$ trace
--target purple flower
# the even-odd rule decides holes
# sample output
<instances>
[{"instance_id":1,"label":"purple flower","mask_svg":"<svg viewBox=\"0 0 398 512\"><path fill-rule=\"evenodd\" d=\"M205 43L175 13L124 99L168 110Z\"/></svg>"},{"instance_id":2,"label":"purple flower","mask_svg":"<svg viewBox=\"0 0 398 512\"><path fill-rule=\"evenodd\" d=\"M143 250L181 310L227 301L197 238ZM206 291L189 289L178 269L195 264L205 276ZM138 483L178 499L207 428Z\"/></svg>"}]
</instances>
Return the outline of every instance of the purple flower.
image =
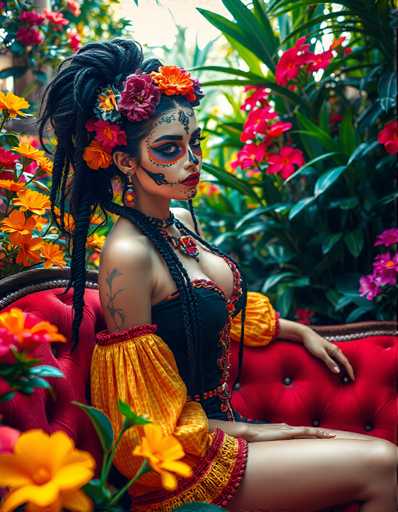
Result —
<instances>
[{"instance_id":1,"label":"purple flower","mask_svg":"<svg viewBox=\"0 0 398 512\"><path fill-rule=\"evenodd\" d=\"M396 284L396 279L398 271L398 253L392 256L388 251L387 253L383 253L376 256L373 265L373 273L378 276L380 281L380 285L383 286L387 284L394 285Z\"/></svg>"},{"instance_id":2,"label":"purple flower","mask_svg":"<svg viewBox=\"0 0 398 512\"><path fill-rule=\"evenodd\" d=\"M392 228L384 231L379 235L374 244L374 246L382 245L387 246L389 246L398 243L398 228Z\"/></svg>"},{"instance_id":3,"label":"purple flower","mask_svg":"<svg viewBox=\"0 0 398 512\"><path fill-rule=\"evenodd\" d=\"M360 279L360 288L359 292L361 296L366 295L367 300L371 300L379 294L380 290L379 280L378 276L374 275L375 274L371 274L366 276L362 276Z\"/></svg>"},{"instance_id":4,"label":"purple flower","mask_svg":"<svg viewBox=\"0 0 398 512\"><path fill-rule=\"evenodd\" d=\"M122 90L118 106L120 113L126 116L129 121L136 122L149 118L151 116L160 100L160 91L154 83L149 75L143 74L132 74L127 77L124 83L124 89Z\"/></svg>"},{"instance_id":5,"label":"purple flower","mask_svg":"<svg viewBox=\"0 0 398 512\"><path fill-rule=\"evenodd\" d=\"M193 83L193 91L196 98L192 101L190 101L192 106L195 106L199 105L200 101L205 95L205 94L201 88L200 83L198 79L192 79Z\"/></svg>"}]
</instances>

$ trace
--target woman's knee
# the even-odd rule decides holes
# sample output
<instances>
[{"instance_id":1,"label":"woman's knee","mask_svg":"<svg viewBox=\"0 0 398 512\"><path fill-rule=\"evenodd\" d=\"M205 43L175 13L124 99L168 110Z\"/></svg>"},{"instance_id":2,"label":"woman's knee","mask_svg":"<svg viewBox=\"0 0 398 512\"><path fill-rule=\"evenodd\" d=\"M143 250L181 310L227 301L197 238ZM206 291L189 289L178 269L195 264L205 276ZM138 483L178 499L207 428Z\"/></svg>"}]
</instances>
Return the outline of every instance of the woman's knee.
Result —
<instances>
[{"instance_id":1,"label":"woman's knee","mask_svg":"<svg viewBox=\"0 0 398 512\"><path fill-rule=\"evenodd\" d=\"M369 461L373 468L380 470L382 472L387 472L391 471L396 470L398 462L397 457L397 447L391 442L387 440L382 439L378 439L369 443L368 457Z\"/></svg>"}]
</instances>

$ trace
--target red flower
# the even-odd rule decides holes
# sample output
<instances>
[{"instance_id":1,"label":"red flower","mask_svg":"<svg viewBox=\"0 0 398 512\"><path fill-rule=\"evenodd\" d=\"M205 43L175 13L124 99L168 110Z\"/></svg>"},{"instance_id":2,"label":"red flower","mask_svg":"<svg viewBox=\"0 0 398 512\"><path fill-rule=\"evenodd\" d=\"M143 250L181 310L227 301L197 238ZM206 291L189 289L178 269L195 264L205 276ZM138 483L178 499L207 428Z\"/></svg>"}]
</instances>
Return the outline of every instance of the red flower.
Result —
<instances>
[{"instance_id":1,"label":"red flower","mask_svg":"<svg viewBox=\"0 0 398 512\"><path fill-rule=\"evenodd\" d=\"M314 312L307 308L297 308L295 314L296 314L296 318L298 322L306 325L310 325L311 324L311 320L314 314Z\"/></svg>"},{"instance_id":2,"label":"red flower","mask_svg":"<svg viewBox=\"0 0 398 512\"><path fill-rule=\"evenodd\" d=\"M274 174L279 173L285 179L295 172L294 165L300 167L304 164L304 160L303 153L298 149L288 146L284 146L286 147L282 147L279 153L270 153L268 159L268 163L269 165L266 171L269 174Z\"/></svg>"},{"instance_id":3,"label":"red flower","mask_svg":"<svg viewBox=\"0 0 398 512\"><path fill-rule=\"evenodd\" d=\"M341 114L334 112L333 111L330 115L329 120L329 124L333 126L333 125L337 124L337 123L342 121L343 117Z\"/></svg>"},{"instance_id":4,"label":"red flower","mask_svg":"<svg viewBox=\"0 0 398 512\"><path fill-rule=\"evenodd\" d=\"M398 228L392 228L384 230L382 233L381 232L378 236L375 243L374 242L374 246L388 246L393 245L398 243Z\"/></svg>"},{"instance_id":5,"label":"red flower","mask_svg":"<svg viewBox=\"0 0 398 512\"><path fill-rule=\"evenodd\" d=\"M117 125L103 120L97 120L91 119L86 122L86 128L89 132L94 131L97 133L95 139L100 143L102 147L106 152L110 153L115 146L120 145L127 145L126 135L125 131Z\"/></svg>"},{"instance_id":6,"label":"red flower","mask_svg":"<svg viewBox=\"0 0 398 512\"><path fill-rule=\"evenodd\" d=\"M258 145L251 143L252 144L247 144L240 149L237 155L237 159L229 164L235 169L238 165L242 170L247 169L251 167L256 166L265 159L266 153L266 145L262 144Z\"/></svg>"},{"instance_id":7,"label":"red flower","mask_svg":"<svg viewBox=\"0 0 398 512\"><path fill-rule=\"evenodd\" d=\"M76 17L80 15L81 11L79 3L74 0L67 0L67 4L66 7L69 12L74 16Z\"/></svg>"},{"instance_id":8,"label":"red flower","mask_svg":"<svg viewBox=\"0 0 398 512\"><path fill-rule=\"evenodd\" d=\"M329 65L333 57L333 54L331 50L327 50L327 51L319 53L320 54L312 54L311 57L310 61L308 64L308 69L307 67L308 72L313 72L317 71L321 69L326 69Z\"/></svg>"},{"instance_id":9,"label":"red flower","mask_svg":"<svg viewBox=\"0 0 398 512\"><path fill-rule=\"evenodd\" d=\"M244 87L244 92L254 89L254 93L250 96L246 98L243 104L241 105L240 109L244 111L250 111L256 108L260 108L268 104L267 99L269 95L269 89L262 86L248 86Z\"/></svg>"},{"instance_id":10,"label":"red flower","mask_svg":"<svg viewBox=\"0 0 398 512\"><path fill-rule=\"evenodd\" d=\"M45 18L42 14L34 10L30 11L22 11L19 16L19 20L25 22L29 25L31 26L36 25L40 25L44 22Z\"/></svg>"},{"instance_id":11,"label":"red flower","mask_svg":"<svg viewBox=\"0 0 398 512\"><path fill-rule=\"evenodd\" d=\"M45 8L43 12L46 18L51 24L55 25L54 30L61 30L62 27L69 24L69 21L65 18L61 12L55 11L51 11Z\"/></svg>"},{"instance_id":12,"label":"red flower","mask_svg":"<svg viewBox=\"0 0 398 512\"><path fill-rule=\"evenodd\" d=\"M309 50L310 45L306 42L306 38L305 36L298 39L293 47L285 51L282 55L276 67L276 82L280 85L286 85L291 80L297 77L299 71L302 66L308 63L309 59L313 55Z\"/></svg>"},{"instance_id":13,"label":"red flower","mask_svg":"<svg viewBox=\"0 0 398 512\"><path fill-rule=\"evenodd\" d=\"M144 74L132 74L127 77L124 83L124 87L119 100L118 105L120 113L125 115L129 121L135 122L149 118L154 111L160 99L160 90L154 83L150 75Z\"/></svg>"},{"instance_id":14,"label":"red flower","mask_svg":"<svg viewBox=\"0 0 398 512\"><path fill-rule=\"evenodd\" d=\"M42 43L43 39L43 34L39 31L37 29L25 27L20 27L16 34L16 38L19 42L25 46L33 46Z\"/></svg>"},{"instance_id":15,"label":"red flower","mask_svg":"<svg viewBox=\"0 0 398 512\"><path fill-rule=\"evenodd\" d=\"M291 124L293 123L287 122L277 121L277 122L270 126L267 132L267 136L268 136L273 138L278 137L283 133L291 129L293 125Z\"/></svg>"},{"instance_id":16,"label":"red flower","mask_svg":"<svg viewBox=\"0 0 398 512\"><path fill-rule=\"evenodd\" d=\"M249 112L248 117L244 125L242 135L241 133L240 140L243 142L251 141L256 139L257 134L265 136L268 130L268 121L277 117L277 113L271 110L271 105L267 105L262 108L255 109Z\"/></svg>"},{"instance_id":17,"label":"red flower","mask_svg":"<svg viewBox=\"0 0 398 512\"><path fill-rule=\"evenodd\" d=\"M69 44L73 52L75 52L80 49L81 41L80 36L77 32L73 30L69 30L67 35Z\"/></svg>"},{"instance_id":18,"label":"red flower","mask_svg":"<svg viewBox=\"0 0 398 512\"><path fill-rule=\"evenodd\" d=\"M382 130L378 134L377 138L379 143L384 145L386 151L390 154L394 154L398 153L398 121L394 120L386 124Z\"/></svg>"},{"instance_id":19,"label":"red flower","mask_svg":"<svg viewBox=\"0 0 398 512\"><path fill-rule=\"evenodd\" d=\"M16 162L19 161L19 156L12 153L0 147L0 167L10 168L14 168Z\"/></svg>"}]
</instances>

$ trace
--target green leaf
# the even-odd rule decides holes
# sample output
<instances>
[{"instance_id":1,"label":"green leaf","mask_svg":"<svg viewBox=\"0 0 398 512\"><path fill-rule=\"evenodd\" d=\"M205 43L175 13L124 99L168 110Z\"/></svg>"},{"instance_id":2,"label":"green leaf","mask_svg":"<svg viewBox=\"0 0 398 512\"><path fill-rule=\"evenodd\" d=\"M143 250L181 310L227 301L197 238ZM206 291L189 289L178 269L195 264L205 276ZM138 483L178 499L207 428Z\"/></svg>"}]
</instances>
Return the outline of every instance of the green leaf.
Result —
<instances>
[{"instance_id":1,"label":"green leaf","mask_svg":"<svg viewBox=\"0 0 398 512\"><path fill-rule=\"evenodd\" d=\"M118 402L118 408L121 413L125 419L123 426L124 429L139 425L143 425L152 423L150 420L142 416L137 415L131 408L127 403L119 399Z\"/></svg>"},{"instance_id":2,"label":"green leaf","mask_svg":"<svg viewBox=\"0 0 398 512\"><path fill-rule=\"evenodd\" d=\"M309 161L299 168L290 176L286 179L284 180L283 184L285 184L298 175L303 173L304 170L316 163L336 155L340 153L335 152L331 152L329 153L323 154Z\"/></svg>"},{"instance_id":3,"label":"green leaf","mask_svg":"<svg viewBox=\"0 0 398 512\"><path fill-rule=\"evenodd\" d=\"M111 493L108 488L104 485L102 483L99 479L94 479L90 481L83 487L83 491L94 501L95 505L105 504L109 501L111 497Z\"/></svg>"},{"instance_id":4,"label":"green leaf","mask_svg":"<svg viewBox=\"0 0 398 512\"><path fill-rule=\"evenodd\" d=\"M356 147L356 135L355 130L353 124L352 113L350 108L345 113L342 121L339 128L339 138L340 146L347 155L351 155Z\"/></svg>"},{"instance_id":5,"label":"green leaf","mask_svg":"<svg viewBox=\"0 0 398 512\"><path fill-rule=\"evenodd\" d=\"M343 165L330 170L320 176L317 181L315 185L314 192L315 197L317 197L324 192L339 178L342 173L346 170L347 166Z\"/></svg>"},{"instance_id":6,"label":"green leaf","mask_svg":"<svg viewBox=\"0 0 398 512\"><path fill-rule=\"evenodd\" d=\"M356 322L359 318L368 313L374 309L374 305L371 301L368 306L362 306L357 308L351 312L348 316L346 320L347 323Z\"/></svg>"},{"instance_id":7,"label":"green leaf","mask_svg":"<svg viewBox=\"0 0 398 512\"><path fill-rule=\"evenodd\" d=\"M293 304L294 290L293 288L287 288L286 287L278 297L276 303L276 309L280 312L282 317L287 317Z\"/></svg>"},{"instance_id":8,"label":"green leaf","mask_svg":"<svg viewBox=\"0 0 398 512\"><path fill-rule=\"evenodd\" d=\"M245 181L238 178L234 175L215 166L204 161L202 166L204 170L208 172L217 178L219 182L236 190L237 190L243 194L248 196L260 203L260 200L257 195L251 187Z\"/></svg>"},{"instance_id":9,"label":"green leaf","mask_svg":"<svg viewBox=\"0 0 398 512\"><path fill-rule=\"evenodd\" d=\"M2 395L0 393L0 403L3 402L11 400L16 394L16 392L12 391L10 391Z\"/></svg>"},{"instance_id":10,"label":"green leaf","mask_svg":"<svg viewBox=\"0 0 398 512\"><path fill-rule=\"evenodd\" d=\"M38 377L30 377L28 383L29 381L29 385L34 387L36 388L40 388L49 389L52 387L51 386L45 379Z\"/></svg>"},{"instance_id":11,"label":"green leaf","mask_svg":"<svg viewBox=\"0 0 398 512\"><path fill-rule=\"evenodd\" d=\"M284 272L268 277L265 281L261 289L262 293L267 293L268 290L274 286L284 278L296 276L296 274L292 272Z\"/></svg>"},{"instance_id":12,"label":"green leaf","mask_svg":"<svg viewBox=\"0 0 398 512\"><path fill-rule=\"evenodd\" d=\"M361 229L356 229L356 230L349 232L344 235L344 240L348 249L354 257L358 257L362 250L364 243L363 233Z\"/></svg>"},{"instance_id":13,"label":"green leaf","mask_svg":"<svg viewBox=\"0 0 398 512\"><path fill-rule=\"evenodd\" d=\"M336 234L328 235L327 237L322 244L322 252L323 254L327 254L333 247L342 237L342 233L334 233Z\"/></svg>"},{"instance_id":14,"label":"green leaf","mask_svg":"<svg viewBox=\"0 0 398 512\"><path fill-rule=\"evenodd\" d=\"M376 148L380 146L379 142L376 140L377 141L364 142L362 143L354 149L347 163L347 167L348 166L354 161L365 156Z\"/></svg>"},{"instance_id":15,"label":"green leaf","mask_svg":"<svg viewBox=\"0 0 398 512\"><path fill-rule=\"evenodd\" d=\"M19 78L25 74L29 67L25 66L13 66L1 70L0 73L0 79L5 79L9 77L18 78Z\"/></svg>"},{"instance_id":16,"label":"green leaf","mask_svg":"<svg viewBox=\"0 0 398 512\"><path fill-rule=\"evenodd\" d=\"M39 377L64 377L64 373L59 369L55 367L48 365L39 365L41 366L36 366L30 369L30 373Z\"/></svg>"},{"instance_id":17,"label":"green leaf","mask_svg":"<svg viewBox=\"0 0 398 512\"><path fill-rule=\"evenodd\" d=\"M397 79L396 72L386 72L381 76L379 81L378 88L379 97L378 101L383 110L387 112L396 105L397 87Z\"/></svg>"},{"instance_id":18,"label":"green leaf","mask_svg":"<svg viewBox=\"0 0 398 512\"><path fill-rule=\"evenodd\" d=\"M310 132L309 134L321 141L325 149L329 151L336 151L336 145L334 141L331 136L327 132L323 130L309 118L300 112L296 110L296 117L298 120L300 125L305 131Z\"/></svg>"},{"instance_id":19,"label":"green leaf","mask_svg":"<svg viewBox=\"0 0 398 512\"><path fill-rule=\"evenodd\" d=\"M114 438L114 434L112 426L110 421L108 417L101 411L95 407L86 405L76 401L72 401L72 403L80 407L89 417L96 431L102 446L104 452L110 450L113 443Z\"/></svg>"},{"instance_id":20,"label":"green leaf","mask_svg":"<svg viewBox=\"0 0 398 512\"><path fill-rule=\"evenodd\" d=\"M288 217L290 221L291 220L297 215L305 208L311 203L314 201L315 197L307 197L297 202L291 209Z\"/></svg>"},{"instance_id":21,"label":"green leaf","mask_svg":"<svg viewBox=\"0 0 398 512\"><path fill-rule=\"evenodd\" d=\"M354 196L355 197L351 197L334 200L329 202L329 209L337 207L343 210L347 210L355 208L359 203L358 198Z\"/></svg>"}]
</instances>

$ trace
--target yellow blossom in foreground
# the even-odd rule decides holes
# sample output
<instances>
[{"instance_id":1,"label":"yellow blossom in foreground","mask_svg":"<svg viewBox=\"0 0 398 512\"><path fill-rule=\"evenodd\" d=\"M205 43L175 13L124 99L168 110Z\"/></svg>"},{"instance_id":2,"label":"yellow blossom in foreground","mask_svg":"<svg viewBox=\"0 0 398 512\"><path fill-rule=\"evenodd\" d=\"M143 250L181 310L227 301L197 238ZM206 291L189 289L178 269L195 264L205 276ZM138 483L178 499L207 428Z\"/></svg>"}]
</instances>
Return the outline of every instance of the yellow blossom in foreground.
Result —
<instances>
[{"instance_id":1,"label":"yellow blossom in foreground","mask_svg":"<svg viewBox=\"0 0 398 512\"><path fill-rule=\"evenodd\" d=\"M45 213L49 210L51 206L49 197L39 192L30 190L25 190L18 193L16 198L13 199L14 205L19 206L23 211L27 210L31 211L36 214L41 215Z\"/></svg>"},{"instance_id":2,"label":"yellow blossom in foreground","mask_svg":"<svg viewBox=\"0 0 398 512\"><path fill-rule=\"evenodd\" d=\"M30 105L28 101L23 98L16 95L11 92L6 92L0 91L0 110L5 110L9 113L9 117L14 118L17 116L26 117L30 115L20 111L23 109L27 109Z\"/></svg>"},{"instance_id":3,"label":"yellow blossom in foreground","mask_svg":"<svg viewBox=\"0 0 398 512\"><path fill-rule=\"evenodd\" d=\"M63 249L58 244L46 242L42 244L41 249L42 254L45 259L43 266L46 268L59 267L63 268L66 266L66 262L65 262Z\"/></svg>"},{"instance_id":4,"label":"yellow blossom in foreground","mask_svg":"<svg viewBox=\"0 0 398 512\"><path fill-rule=\"evenodd\" d=\"M42 331L46 331L50 339L50 342L66 342L65 336L58 332L58 327L46 321L40 321L29 327L25 323L28 316L19 308L14 307L0 314L0 327L6 329L17 338L18 342L23 346L24 339L29 332L34 334Z\"/></svg>"},{"instance_id":5,"label":"yellow blossom in foreground","mask_svg":"<svg viewBox=\"0 0 398 512\"><path fill-rule=\"evenodd\" d=\"M6 217L1 221L2 228L4 232L18 232L23 235L31 234L33 230L36 226L36 222L33 217L29 217L25 218L25 215L22 211L15 209Z\"/></svg>"},{"instance_id":6,"label":"yellow blossom in foreground","mask_svg":"<svg viewBox=\"0 0 398 512\"><path fill-rule=\"evenodd\" d=\"M9 179L0 179L0 189L3 189L8 190L13 192L17 192L25 188L25 184L23 183L19 183Z\"/></svg>"},{"instance_id":7,"label":"yellow blossom in foreground","mask_svg":"<svg viewBox=\"0 0 398 512\"><path fill-rule=\"evenodd\" d=\"M9 512L14 510L22 504L28 503L28 510L47 512L60 512L66 508L73 511L89 512L93 510L92 501L79 489L94 477L94 470L95 462L92 456L87 452L76 449L73 441L66 433L59 431L50 435L38 428L21 434L17 440L12 454L0 454L0 487L6 487L10 489L0 507L0 512Z\"/></svg>"},{"instance_id":8,"label":"yellow blossom in foreground","mask_svg":"<svg viewBox=\"0 0 398 512\"><path fill-rule=\"evenodd\" d=\"M20 142L18 146L10 148L12 149L12 150L21 155L25 157L35 161L39 164L41 159L45 158L45 156L44 151L38 149L29 143L28 142L22 143Z\"/></svg>"},{"instance_id":9,"label":"yellow blossom in foreground","mask_svg":"<svg viewBox=\"0 0 398 512\"><path fill-rule=\"evenodd\" d=\"M185 455L181 443L172 435L164 436L161 427L155 424L148 424L143 426L145 434L140 445L134 449L133 455L138 455L146 458L151 466L161 477L163 487L168 490L175 490L177 486L177 480L173 472L184 477L188 477L192 476L192 469L188 464L178 461Z\"/></svg>"}]
</instances>

